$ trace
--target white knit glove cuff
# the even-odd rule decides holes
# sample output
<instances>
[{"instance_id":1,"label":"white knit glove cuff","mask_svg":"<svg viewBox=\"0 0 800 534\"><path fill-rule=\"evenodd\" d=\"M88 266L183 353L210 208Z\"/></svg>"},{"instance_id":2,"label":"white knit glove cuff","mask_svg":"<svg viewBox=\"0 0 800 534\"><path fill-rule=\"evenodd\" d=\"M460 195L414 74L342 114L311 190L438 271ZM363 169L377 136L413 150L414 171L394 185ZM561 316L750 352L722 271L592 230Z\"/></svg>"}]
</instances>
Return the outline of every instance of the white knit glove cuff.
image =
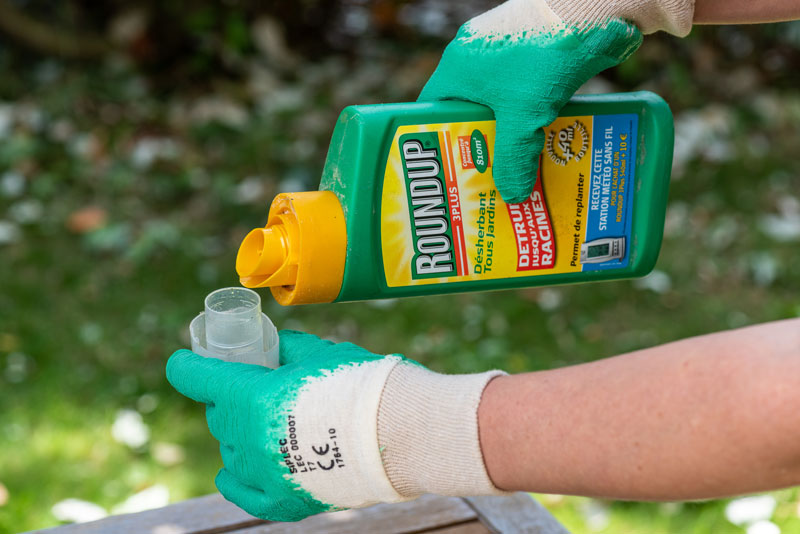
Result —
<instances>
[{"instance_id":1,"label":"white knit glove cuff","mask_svg":"<svg viewBox=\"0 0 800 534\"><path fill-rule=\"evenodd\" d=\"M465 375L446 375L435 373L413 363L402 362L393 369L387 380L378 410L378 441L386 473L394 489L403 497L414 498L426 493L455 496L505 494L494 486L486 470L481 450L478 429L478 408L483 391L490 380L505 373L497 371Z\"/></svg>"},{"instance_id":2,"label":"white knit glove cuff","mask_svg":"<svg viewBox=\"0 0 800 534\"><path fill-rule=\"evenodd\" d=\"M551 8L562 20L579 25L588 22L604 21L613 18L620 18L633 22L645 34L663 31L681 37L688 35L691 30L694 14L695 0L546 0Z\"/></svg>"}]
</instances>

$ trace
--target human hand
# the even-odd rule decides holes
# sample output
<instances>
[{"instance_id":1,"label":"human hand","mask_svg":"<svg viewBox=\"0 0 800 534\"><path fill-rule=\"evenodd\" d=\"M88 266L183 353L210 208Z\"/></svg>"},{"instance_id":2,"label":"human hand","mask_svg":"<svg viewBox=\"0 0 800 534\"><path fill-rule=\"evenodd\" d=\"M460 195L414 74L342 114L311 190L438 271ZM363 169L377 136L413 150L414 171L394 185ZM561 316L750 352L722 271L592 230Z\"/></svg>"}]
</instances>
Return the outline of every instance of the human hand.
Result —
<instances>
[{"instance_id":1,"label":"human hand","mask_svg":"<svg viewBox=\"0 0 800 534\"><path fill-rule=\"evenodd\" d=\"M295 521L320 512L412 499L424 493L481 494L496 492L485 470L478 441L477 408L484 387L498 372L469 375L439 375L399 355L377 355L350 343L335 344L301 332L280 332L280 366L277 370L201 357L187 350L176 351L167 362L167 379L181 394L207 405L206 417L211 434L219 441L224 468L216 476L217 487L225 497L253 515L275 521ZM453 442L459 446L457 454L453 454Z\"/></svg>"},{"instance_id":2,"label":"human hand","mask_svg":"<svg viewBox=\"0 0 800 534\"><path fill-rule=\"evenodd\" d=\"M496 137L492 159L495 184L503 199L511 203L522 202L530 195L537 177L539 158L545 143L544 127L550 124L578 88L596 74L623 61L633 53L641 43L642 35L636 26L606 12L597 15L577 12L557 14L552 5L564 3L557 0L511 0L467 22L446 49L437 68L419 96L419 101L453 99L477 102L494 110L496 121ZM577 16L581 23L564 22Z\"/></svg>"}]
</instances>

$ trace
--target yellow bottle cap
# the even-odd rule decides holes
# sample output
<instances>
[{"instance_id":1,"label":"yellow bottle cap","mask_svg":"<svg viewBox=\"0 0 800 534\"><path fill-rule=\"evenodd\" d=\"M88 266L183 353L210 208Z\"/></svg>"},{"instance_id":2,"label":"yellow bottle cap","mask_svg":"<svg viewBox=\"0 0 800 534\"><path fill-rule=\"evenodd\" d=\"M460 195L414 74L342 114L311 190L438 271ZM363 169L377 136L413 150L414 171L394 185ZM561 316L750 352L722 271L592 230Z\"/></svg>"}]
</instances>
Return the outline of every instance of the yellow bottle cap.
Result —
<instances>
[{"instance_id":1,"label":"yellow bottle cap","mask_svg":"<svg viewBox=\"0 0 800 534\"><path fill-rule=\"evenodd\" d=\"M337 196L329 191L308 192L279 194L273 201L270 207L267 226L252 230L242 241L236 258L236 269L242 285L249 288L268 287L278 302L283 305L331 302L339 295L343 278L347 243L346 228L343 210Z\"/></svg>"}]
</instances>

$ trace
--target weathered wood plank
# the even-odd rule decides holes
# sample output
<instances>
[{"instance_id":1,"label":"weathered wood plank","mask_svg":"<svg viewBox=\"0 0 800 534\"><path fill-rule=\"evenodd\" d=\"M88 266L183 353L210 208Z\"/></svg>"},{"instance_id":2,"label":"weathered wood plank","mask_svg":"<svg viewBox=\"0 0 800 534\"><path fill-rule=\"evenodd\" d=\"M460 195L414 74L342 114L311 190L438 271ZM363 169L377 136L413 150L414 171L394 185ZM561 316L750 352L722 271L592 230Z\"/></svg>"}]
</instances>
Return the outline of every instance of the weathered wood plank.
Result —
<instances>
[{"instance_id":1,"label":"weathered wood plank","mask_svg":"<svg viewBox=\"0 0 800 534\"><path fill-rule=\"evenodd\" d=\"M432 534L485 534L489 532L542 534L568 534L566 530L540 505L528 495L522 493L506 497L480 497L463 499L428 495L406 503L378 505L368 508L314 516L297 523L268 523L252 517L217 494L186 501L156 510L111 517L91 523L58 527L41 532L52 534L217 534L223 533L250 534L292 534L312 532L322 534L361 532L379 532L396 534L428 532Z\"/></svg>"},{"instance_id":2,"label":"weathered wood plank","mask_svg":"<svg viewBox=\"0 0 800 534\"><path fill-rule=\"evenodd\" d=\"M438 528L458 525L478 519L476 513L464 500L458 498L426 495L412 501L394 504L381 504L367 508L348 510L334 513L317 515L296 523L271 523L238 530L235 534L304 534L312 532L316 534L342 534L376 532L388 534L400 534L426 532Z\"/></svg>"},{"instance_id":3,"label":"weathered wood plank","mask_svg":"<svg viewBox=\"0 0 800 534\"><path fill-rule=\"evenodd\" d=\"M276 534L312 532L322 534L345 532L379 532L394 533L417 532L425 529L452 525L477 519L476 514L470 506L458 498L427 495L410 502L394 504L384 504L366 508L313 516L296 523L268 523L253 517L222 498L219 493L182 502L163 508L138 513L115 516L89 523L58 527L41 532L52 534L210 534L233 532L240 534Z\"/></svg>"},{"instance_id":4,"label":"weathered wood plank","mask_svg":"<svg viewBox=\"0 0 800 534\"><path fill-rule=\"evenodd\" d=\"M570 534L565 528L543 507L528 494L524 493L517 493L510 496L495 496L471 497L463 499L475 510L480 520L493 532L502 533L549 534Z\"/></svg>"},{"instance_id":5,"label":"weathered wood plank","mask_svg":"<svg viewBox=\"0 0 800 534\"><path fill-rule=\"evenodd\" d=\"M470 522L448 527L439 528L432 530L428 530L424 531L424 534L493 534L480 521L476 520Z\"/></svg>"},{"instance_id":6,"label":"weathered wood plank","mask_svg":"<svg viewBox=\"0 0 800 534\"><path fill-rule=\"evenodd\" d=\"M158 534L178 534L223 532L264 522L248 514L233 504L227 501L218 493L206 496L192 499L161 508L137 513L114 516L88 523L61 526L43 531L49 534L141 534L147 533Z\"/></svg>"}]
</instances>

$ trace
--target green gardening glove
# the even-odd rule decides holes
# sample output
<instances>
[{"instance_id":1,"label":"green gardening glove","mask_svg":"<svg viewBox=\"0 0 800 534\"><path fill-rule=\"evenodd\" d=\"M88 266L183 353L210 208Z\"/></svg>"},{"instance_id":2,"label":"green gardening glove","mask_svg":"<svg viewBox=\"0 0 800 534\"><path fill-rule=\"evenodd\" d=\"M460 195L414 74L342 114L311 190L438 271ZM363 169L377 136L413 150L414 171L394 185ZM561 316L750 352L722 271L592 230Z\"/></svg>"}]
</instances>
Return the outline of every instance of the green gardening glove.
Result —
<instances>
[{"instance_id":1,"label":"green gardening glove","mask_svg":"<svg viewBox=\"0 0 800 534\"><path fill-rule=\"evenodd\" d=\"M498 492L487 475L478 440L477 409L484 386L500 372L465 375L440 375L398 355L377 355L350 343L335 344L305 333L286 331L280 333L280 368L274 369L201 357L187 350L176 351L167 362L167 379L181 394L207 405L206 413L209 430L219 442L223 465L215 481L222 495L251 514L271 521L295 521L316 513L412 499L424 493L456 495L492 494Z\"/></svg>"},{"instance_id":2,"label":"green gardening glove","mask_svg":"<svg viewBox=\"0 0 800 534\"><path fill-rule=\"evenodd\" d=\"M625 60L639 47L643 37L636 26L616 16L629 14L624 8L628 3L640 6L665 4L648 0L587 1L575 0L511 0L469 21L461 27L455 38L447 47L437 68L419 96L420 101L452 99L471 101L486 105L494 111L497 124L493 158L493 174L496 186L503 199L510 203L522 202L531 194L536 178L540 155L545 143L544 128L551 123L578 88L596 74ZM666 4L681 4L680 0Z\"/></svg>"}]
</instances>

